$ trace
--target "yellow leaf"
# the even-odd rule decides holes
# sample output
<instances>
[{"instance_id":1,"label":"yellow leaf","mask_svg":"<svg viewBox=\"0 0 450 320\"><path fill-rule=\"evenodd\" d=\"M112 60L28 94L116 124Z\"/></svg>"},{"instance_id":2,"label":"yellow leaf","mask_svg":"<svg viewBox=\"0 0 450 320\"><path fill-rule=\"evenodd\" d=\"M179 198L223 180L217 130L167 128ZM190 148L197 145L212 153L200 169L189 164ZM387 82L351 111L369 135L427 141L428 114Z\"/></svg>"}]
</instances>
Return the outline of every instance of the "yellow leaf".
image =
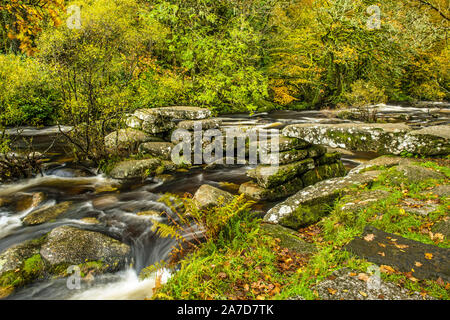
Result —
<instances>
[{"instance_id":1,"label":"yellow leaf","mask_svg":"<svg viewBox=\"0 0 450 320\"><path fill-rule=\"evenodd\" d=\"M425 253L425 258L429 260L431 260L433 258L433 254L431 253Z\"/></svg>"}]
</instances>

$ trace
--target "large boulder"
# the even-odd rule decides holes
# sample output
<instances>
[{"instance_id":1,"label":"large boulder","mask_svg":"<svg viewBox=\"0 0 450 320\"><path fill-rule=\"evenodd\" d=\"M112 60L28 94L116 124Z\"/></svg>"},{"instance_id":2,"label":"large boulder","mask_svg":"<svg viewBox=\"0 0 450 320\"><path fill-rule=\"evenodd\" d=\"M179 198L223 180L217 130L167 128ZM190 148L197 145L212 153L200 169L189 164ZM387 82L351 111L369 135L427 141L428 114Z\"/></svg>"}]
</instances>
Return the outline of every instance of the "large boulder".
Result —
<instances>
[{"instance_id":1,"label":"large boulder","mask_svg":"<svg viewBox=\"0 0 450 320\"><path fill-rule=\"evenodd\" d=\"M125 266L129 257L130 251L129 246L98 232L89 231L67 226L63 226L54 229L49 233L45 242L40 249L40 255L49 263L51 267L77 265L85 263L89 261L101 261L106 267L106 271L116 271Z\"/></svg>"},{"instance_id":2,"label":"large boulder","mask_svg":"<svg viewBox=\"0 0 450 320\"><path fill-rule=\"evenodd\" d=\"M356 174L340 178L335 178L319 182L302 190L270 209L264 218L265 221L282 225L289 228L296 229L316 222L329 213L334 202L338 198L348 193L348 188L353 185L369 184L373 182L381 172L375 171L371 171L360 174Z\"/></svg>"},{"instance_id":3,"label":"large boulder","mask_svg":"<svg viewBox=\"0 0 450 320\"><path fill-rule=\"evenodd\" d=\"M233 199L233 195L228 192L209 185L203 185L195 192L193 199L197 204L200 209L203 209L225 204L231 202Z\"/></svg>"},{"instance_id":4,"label":"large boulder","mask_svg":"<svg viewBox=\"0 0 450 320\"><path fill-rule=\"evenodd\" d=\"M66 212L72 203L73 202L63 202L58 204L49 206L45 206L39 209L33 211L26 216L22 220L24 225L36 225L44 223L52 220L58 218L62 214Z\"/></svg>"},{"instance_id":5,"label":"large boulder","mask_svg":"<svg viewBox=\"0 0 450 320\"><path fill-rule=\"evenodd\" d=\"M114 168L110 171L109 176L115 179L133 179L142 178L147 176L155 171L161 164L161 160L154 158L149 159L139 160L127 160L120 162L114 166Z\"/></svg>"},{"instance_id":6,"label":"large boulder","mask_svg":"<svg viewBox=\"0 0 450 320\"><path fill-rule=\"evenodd\" d=\"M303 139L311 143L327 145L334 148L342 148L357 151L361 151L376 152L380 154L391 154L398 155L405 152L427 156L445 155L450 153L450 145L449 141L450 133L450 126L446 125L435 126L417 130L413 130L408 126L404 124L365 124L345 123L343 124L296 124L287 126L282 132L285 136Z\"/></svg>"}]
</instances>

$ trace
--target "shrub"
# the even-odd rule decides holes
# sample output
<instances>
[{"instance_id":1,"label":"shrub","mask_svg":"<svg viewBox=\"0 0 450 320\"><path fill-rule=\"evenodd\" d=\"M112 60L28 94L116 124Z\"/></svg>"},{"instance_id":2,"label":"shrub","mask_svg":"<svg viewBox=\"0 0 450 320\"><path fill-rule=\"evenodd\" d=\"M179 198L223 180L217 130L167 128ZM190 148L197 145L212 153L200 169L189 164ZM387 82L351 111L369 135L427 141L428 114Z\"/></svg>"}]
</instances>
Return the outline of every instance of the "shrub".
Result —
<instances>
[{"instance_id":1,"label":"shrub","mask_svg":"<svg viewBox=\"0 0 450 320\"><path fill-rule=\"evenodd\" d=\"M14 125L39 125L50 124L54 120L58 110L58 103L59 97L49 73L36 59L21 57L10 54L11 55L0 55L0 93L0 124L9 126Z\"/></svg>"}]
</instances>

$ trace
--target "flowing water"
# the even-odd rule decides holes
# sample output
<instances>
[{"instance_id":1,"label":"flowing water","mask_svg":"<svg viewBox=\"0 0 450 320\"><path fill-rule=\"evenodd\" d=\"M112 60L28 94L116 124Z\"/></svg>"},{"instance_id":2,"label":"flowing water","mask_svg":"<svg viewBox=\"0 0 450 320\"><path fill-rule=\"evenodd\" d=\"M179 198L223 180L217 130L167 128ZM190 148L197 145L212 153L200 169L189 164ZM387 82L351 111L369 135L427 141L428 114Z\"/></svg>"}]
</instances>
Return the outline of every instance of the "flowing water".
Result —
<instances>
[{"instance_id":1,"label":"flowing water","mask_svg":"<svg viewBox=\"0 0 450 320\"><path fill-rule=\"evenodd\" d=\"M201 167L195 168L185 173L177 173L174 180L163 182L150 178L144 181L123 184L95 173L94 169L73 164L70 159L65 159L60 144L52 145L51 163L47 165L43 175L9 184L0 185L0 199L7 200L8 204L0 206L0 252L26 240L38 238L58 226L67 225L100 232L119 240L131 246L133 263L126 269L113 274L107 274L83 280L80 289L70 290L67 285L67 279L57 279L38 282L17 291L8 299L142 299L150 297L155 284L155 276L141 281L138 276L142 268L167 258L173 244L172 240L159 238L151 229L152 224L149 217L136 214L140 212L153 210L170 212L169 208L158 200L164 193L183 194L187 192L194 193L199 186L206 183L236 193L236 186L249 180L245 173L248 167L242 166L213 170L205 170ZM293 123L334 123L347 122L325 112L315 111L278 111L269 114L265 113L252 116L235 114L222 116L223 127L242 126L255 126L263 128L280 128ZM21 219L33 210L65 201L72 201L70 209L54 221L35 226L24 226ZM399 113L408 113L412 122L430 123L447 121L448 117L441 115L430 117L430 112L423 108L405 108L394 106L385 106L383 110L386 114ZM24 136L33 138L33 145L37 151L48 149L58 132L58 128L53 127L43 129L23 128L19 131ZM349 169L378 155L370 153L358 153L344 152L343 157L344 163ZM24 207L20 205L23 199L37 193L45 193L45 200L31 207ZM170 275L167 270L162 270L160 275L165 281ZM264 211L271 207L274 203L266 203L260 209ZM95 218L99 223L93 223L83 218ZM17 146L26 146L18 142Z\"/></svg>"}]
</instances>

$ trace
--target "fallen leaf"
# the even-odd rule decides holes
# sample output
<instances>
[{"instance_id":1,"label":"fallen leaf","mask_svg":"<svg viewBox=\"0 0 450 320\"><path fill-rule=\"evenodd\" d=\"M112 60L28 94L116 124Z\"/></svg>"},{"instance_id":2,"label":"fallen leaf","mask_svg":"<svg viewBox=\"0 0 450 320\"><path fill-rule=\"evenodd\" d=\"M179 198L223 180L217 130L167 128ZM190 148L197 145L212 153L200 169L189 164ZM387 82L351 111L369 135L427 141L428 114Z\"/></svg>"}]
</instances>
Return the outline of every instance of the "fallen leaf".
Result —
<instances>
[{"instance_id":1,"label":"fallen leaf","mask_svg":"<svg viewBox=\"0 0 450 320\"><path fill-rule=\"evenodd\" d=\"M439 277L436 281L437 284L441 286L445 286L445 283L441 277Z\"/></svg>"},{"instance_id":2,"label":"fallen leaf","mask_svg":"<svg viewBox=\"0 0 450 320\"><path fill-rule=\"evenodd\" d=\"M384 273L391 274L395 273L395 270L391 267L387 265L381 265L380 268L380 272Z\"/></svg>"},{"instance_id":3,"label":"fallen leaf","mask_svg":"<svg viewBox=\"0 0 450 320\"><path fill-rule=\"evenodd\" d=\"M360 273L358 276L358 278L359 280L367 282L369 280L369 276L365 273Z\"/></svg>"},{"instance_id":4,"label":"fallen leaf","mask_svg":"<svg viewBox=\"0 0 450 320\"><path fill-rule=\"evenodd\" d=\"M385 257L385 253L383 252L378 252L379 255Z\"/></svg>"},{"instance_id":5,"label":"fallen leaf","mask_svg":"<svg viewBox=\"0 0 450 320\"><path fill-rule=\"evenodd\" d=\"M367 293L363 292L364 291L359 291L359 292L362 296L367 297L368 296Z\"/></svg>"},{"instance_id":6,"label":"fallen leaf","mask_svg":"<svg viewBox=\"0 0 450 320\"><path fill-rule=\"evenodd\" d=\"M421 267L422 265L423 264L419 262L415 262L415 266L417 267Z\"/></svg>"},{"instance_id":7,"label":"fallen leaf","mask_svg":"<svg viewBox=\"0 0 450 320\"><path fill-rule=\"evenodd\" d=\"M398 249L405 249L410 247L408 245L394 244Z\"/></svg>"},{"instance_id":8,"label":"fallen leaf","mask_svg":"<svg viewBox=\"0 0 450 320\"><path fill-rule=\"evenodd\" d=\"M433 258L433 254L431 253L425 253L425 258L429 260L431 260Z\"/></svg>"},{"instance_id":9,"label":"fallen leaf","mask_svg":"<svg viewBox=\"0 0 450 320\"><path fill-rule=\"evenodd\" d=\"M337 290L331 288L327 288L328 292L332 295L336 294L337 292Z\"/></svg>"},{"instance_id":10,"label":"fallen leaf","mask_svg":"<svg viewBox=\"0 0 450 320\"><path fill-rule=\"evenodd\" d=\"M373 234L367 234L364 238L364 240L369 242L373 240L375 237L375 235Z\"/></svg>"}]
</instances>

